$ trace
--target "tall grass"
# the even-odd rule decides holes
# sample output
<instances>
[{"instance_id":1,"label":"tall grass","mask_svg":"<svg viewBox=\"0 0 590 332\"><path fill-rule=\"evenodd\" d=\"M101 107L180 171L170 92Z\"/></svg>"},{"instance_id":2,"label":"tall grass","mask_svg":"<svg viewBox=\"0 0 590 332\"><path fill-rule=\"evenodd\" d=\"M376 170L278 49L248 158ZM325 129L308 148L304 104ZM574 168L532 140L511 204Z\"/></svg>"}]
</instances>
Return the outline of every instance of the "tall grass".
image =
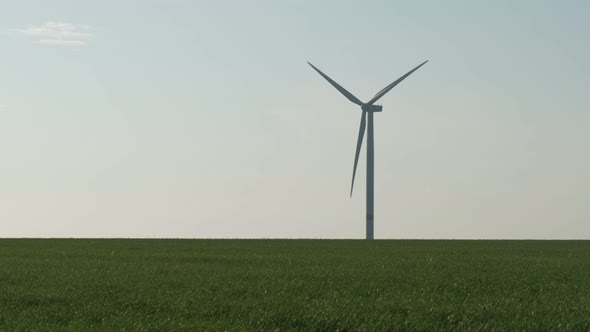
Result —
<instances>
[{"instance_id":1,"label":"tall grass","mask_svg":"<svg viewBox=\"0 0 590 332\"><path fill-rule=\"evenodd\" d=\"M0 240L0 330L291 330L399 330L590 330L590 241L400 241L305 240L11 240Z\"/></svg>"}]
</instances>

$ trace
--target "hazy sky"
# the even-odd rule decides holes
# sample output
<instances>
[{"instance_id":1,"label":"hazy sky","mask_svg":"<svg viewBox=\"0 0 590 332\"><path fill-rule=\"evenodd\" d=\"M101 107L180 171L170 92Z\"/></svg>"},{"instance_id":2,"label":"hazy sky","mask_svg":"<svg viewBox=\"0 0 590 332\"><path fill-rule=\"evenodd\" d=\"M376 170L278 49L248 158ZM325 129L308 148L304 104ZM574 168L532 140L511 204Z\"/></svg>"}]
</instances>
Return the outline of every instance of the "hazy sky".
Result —
<instances>
[{"instance_id":1,"label":"hazy sky","mask_svg":"<svg viewBox=\"0 0 590 332\"><path fill-rule=\"evenodd\" d=\"M353 4L343 1L1 1L0 8L0 237L260 237L365 238L365 149L359 165L356 192L348 198L361 109L343 97L306 64L307 59L362 100L367 100L383 87L426 59L431 61L381 99L385 111L375 115L375 238L590 238L590 92L590 1L358 1Z\"/></svg>"}]
</instances>

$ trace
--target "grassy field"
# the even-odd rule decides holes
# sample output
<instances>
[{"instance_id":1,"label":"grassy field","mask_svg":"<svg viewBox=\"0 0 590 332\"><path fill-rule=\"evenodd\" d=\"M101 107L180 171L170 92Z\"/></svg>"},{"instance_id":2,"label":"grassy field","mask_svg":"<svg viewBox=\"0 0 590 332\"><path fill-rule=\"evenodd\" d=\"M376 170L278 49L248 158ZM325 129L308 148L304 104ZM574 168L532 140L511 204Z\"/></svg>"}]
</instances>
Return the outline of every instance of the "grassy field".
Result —
<instances>
[{"instance_id":1,"label":"grassy field","mask_svg":"<svg viewBox=\"0 0 590 332\"><path fill-rule=\"evenodd\" d=\"M2 239L0 243L0 330L257 330L424 330L590 330L590 241L384 241L322 240L16 240Z\"/></svg>"}]
</instances>

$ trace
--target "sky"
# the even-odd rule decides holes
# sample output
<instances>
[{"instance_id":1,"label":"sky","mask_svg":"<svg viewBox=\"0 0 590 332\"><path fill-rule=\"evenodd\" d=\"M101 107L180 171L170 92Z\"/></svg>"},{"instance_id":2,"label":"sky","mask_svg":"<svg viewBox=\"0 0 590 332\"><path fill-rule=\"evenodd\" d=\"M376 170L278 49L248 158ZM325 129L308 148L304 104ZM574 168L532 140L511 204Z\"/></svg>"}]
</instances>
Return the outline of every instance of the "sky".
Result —
<instances>
[{"instance_id":1,"label":"sky","mask_svg":"<svg viewBox=\"0 0 590 332\"><path fill-rule=\"evenodd\" d=\"M306 64L308 60L363 101L423 61L429 62L382 98L383 112L375 115L375 239L590 239L590 83L590 1L187 1L173 0L63 1L0 0L0 237L284 238L365 238L365 150L363 146L353 197L348 196L361 110L342 96Z\"/></svg>"}]
</instances>

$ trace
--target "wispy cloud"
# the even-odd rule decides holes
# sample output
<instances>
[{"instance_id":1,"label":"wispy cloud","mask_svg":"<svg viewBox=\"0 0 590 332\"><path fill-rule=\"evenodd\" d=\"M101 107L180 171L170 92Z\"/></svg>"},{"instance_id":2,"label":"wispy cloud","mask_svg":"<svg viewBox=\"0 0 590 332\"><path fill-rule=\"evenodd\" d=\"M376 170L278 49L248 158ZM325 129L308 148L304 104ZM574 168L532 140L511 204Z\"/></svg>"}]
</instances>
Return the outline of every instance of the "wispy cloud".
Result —
<instances>
[{"instance_id":1,"label":"wispy cloud","mask_svg":"<svg viewBox=\"0 0 590 332\"><path fill-rule=\"evenodd\" d=\"M85 41L77 40L73 40L53 39L42 39L38 41L40 44L53 45L86 45Z\"/></svg>"},{"instance_id":2,"label":"wispy cloud","mask_svg":"<svg viewBox=\"0 0 590 332\"><path fill-rule=\"evenodd\" d=\"M87 27L77 26L73 24L64 22L48 21L41 25L31 25L23 29L16 29L19 33L36 38L39 44L52 45L71 45L82 46L86 45L92 35L89 32Z\"/></svg>"}]
</instances>

